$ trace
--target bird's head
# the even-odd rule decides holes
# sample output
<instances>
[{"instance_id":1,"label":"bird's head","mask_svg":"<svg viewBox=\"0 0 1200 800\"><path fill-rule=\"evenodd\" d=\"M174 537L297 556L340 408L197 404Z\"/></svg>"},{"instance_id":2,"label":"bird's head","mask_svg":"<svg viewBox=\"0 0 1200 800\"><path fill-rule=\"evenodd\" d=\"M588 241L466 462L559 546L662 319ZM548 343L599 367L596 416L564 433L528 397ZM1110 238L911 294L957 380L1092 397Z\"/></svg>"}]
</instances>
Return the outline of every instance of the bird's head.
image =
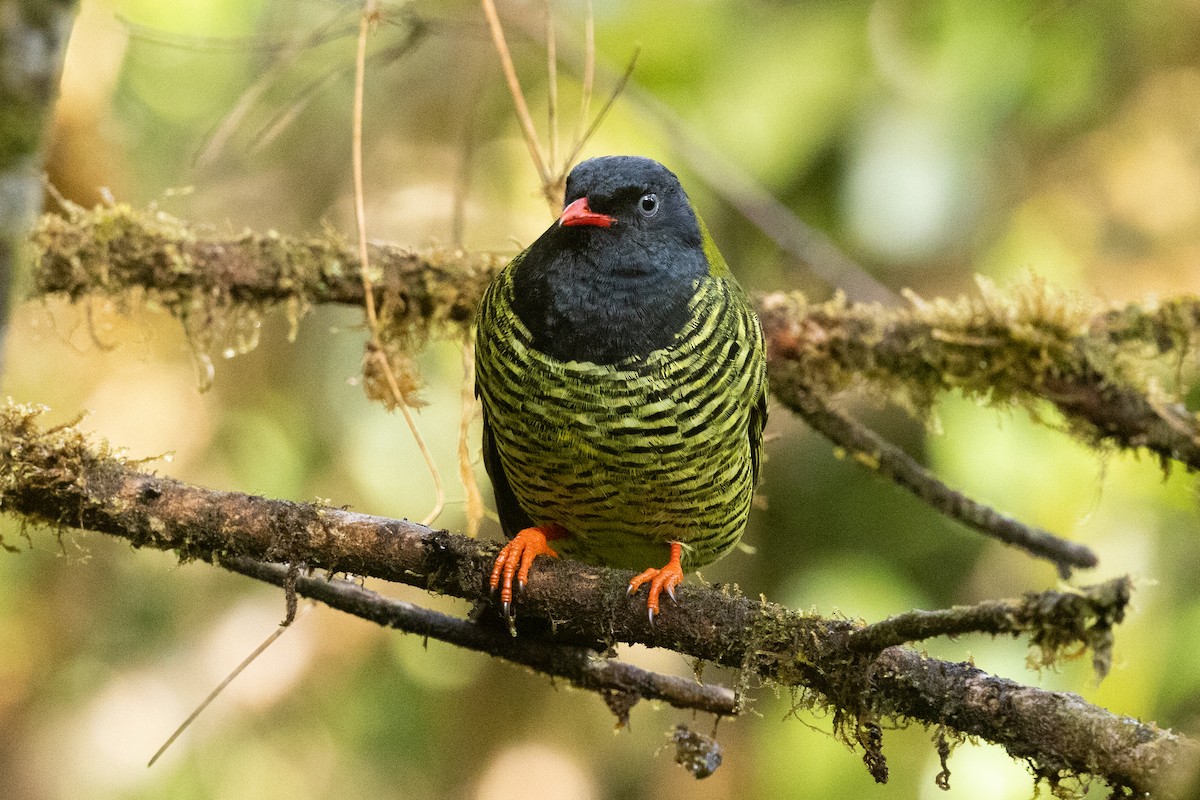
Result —
<instances>
[{"instance_id":1,"label":"bird's head","mask_svg":"<svg viewBox=\"0 0 1200 800\"><path fill-rule=\"evenodd\" d=\"M607 364L668 346L686 323L693 300L706 275L724 278L729 270L694 211L676 175L656 161L644 157L608 156L583 161L572 170L566 182L565 207L558 220L514 262L512 307L532 334L534 347L556 358Z\"/></svg>"},{"instance_id":2,"label":"bird's head","mask_svg":"<svg viewBox=\"0 0 1200 800\"><path fill-rule=\"evenodd\" d=\"M658 250L669 248L700 248L702 239L700 224L678 179L670 170L652 159L633 156L606 156L587 160L576 166L567 178L564 210L558 221L558 227L579 229L579 235L586 235L585 230L607 229L607 236L631 248Z\"/></svg>"}]
</instances>

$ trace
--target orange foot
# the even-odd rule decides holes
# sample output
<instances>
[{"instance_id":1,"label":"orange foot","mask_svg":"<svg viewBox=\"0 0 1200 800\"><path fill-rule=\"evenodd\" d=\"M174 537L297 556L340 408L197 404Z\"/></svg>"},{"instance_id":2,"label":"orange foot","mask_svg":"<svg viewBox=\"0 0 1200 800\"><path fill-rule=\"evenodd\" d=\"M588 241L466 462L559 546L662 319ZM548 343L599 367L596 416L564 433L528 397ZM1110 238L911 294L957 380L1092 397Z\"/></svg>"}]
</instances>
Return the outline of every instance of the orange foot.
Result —
<instances>
[{"instance_id":1,"label":"orange foot","mask_svg":"<svg viewBox=\"0 0 1200 800\"><path fill-rule=\"evenodd\" d=\"M519 589L524 590L532 564L538 555L544 554L557 558L557 552L549 546L548 540L564 538L567 532L558 525L548 525L544 527L533 527L522 529L501 550L495 562L490 578L490 588L494 591L499 587L503 613L506 619L512 619L513 581L515 575Z\"/></svg>"},{"instance_id":2,"label":"orange foot","mask_svg":"<svg viewBox=\"0 0 1200 800\"><path fill-rule=\"evenodd\" d=\"M659 613L659 596L664 589L671 599L675 601L674 589L683 579L683 572L681 564L681 544L677 542L670 542L670 556L667 564L659 569L651 568L634 577L629 584L627 595L634 595L641 585L649 581L650 585L647 605L649 622L653 624L654 616Z\"/></svg>"}]
</instances>

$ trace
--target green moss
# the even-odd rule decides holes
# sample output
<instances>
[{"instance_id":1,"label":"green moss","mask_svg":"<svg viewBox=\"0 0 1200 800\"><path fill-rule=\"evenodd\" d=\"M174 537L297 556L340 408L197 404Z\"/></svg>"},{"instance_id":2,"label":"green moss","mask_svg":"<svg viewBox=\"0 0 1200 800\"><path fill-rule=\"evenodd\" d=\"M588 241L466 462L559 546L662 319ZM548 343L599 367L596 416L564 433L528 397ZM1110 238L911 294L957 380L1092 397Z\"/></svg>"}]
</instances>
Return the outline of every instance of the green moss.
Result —
<instances>
[{"instance_id":1,"label":"green moss","mask_svg":"<svg viewBox=\"0 0 1200 800\"><path fill-rule=\"evenodd\" d=\"M293 335L313 304L331 302L365 306L357 256L343 236L329 228L305 238L247 231L221 239L154 208L143 211L121 204L86 209L65 203L65 216L44 215L33 235L36 295L64 295L74 302L89 296L104 296L126 313L141 305L164 310L180 320L201 368L202 385L211 380L215 355L231 357L255 348L265 313L281 308ZM502 255L436 248L416 252L401 247L371 246L372 273L379 324L379 349L364 360L368 395L389 400L394 396L379 370L379 353L389 362L407 401L415 405L420 384L413 357L432 336L461 336L469 328L484 287L507 258Z\"/></svg>"},{"instance_id":2,"label":"green moss","mask_svg":"<svg viewBox=\"0 0 1200 800\"><path fill-rule=\"evenodd\" d=\"M1196 343L1200 338L1200 299L1182 298L1156 306L1109 307L1099 301L1061 290L1032 275L1004 290L979 277L976 295L926 300L907 292L908 307L893 308L872 304L852 304L840 295L824 303L812 304L801 294L776 294L760 299L760 311L773 352L771 380L776 392L806 392L827 398L849 389L867 389L868 396L889 399L928 421L939 394L952 391L997 408L1023 408L1037 420L1047 398L1066 409L1071 433L1093 445L1141 446L1142 427L1162 422L1148 417L1158 416L1190 438L1200 429L1194 416L1172 410L1197 368ZM1138 419L1125 430L1116 430L1095 420L1110 409Z\"/></svg>"}]
</instances>

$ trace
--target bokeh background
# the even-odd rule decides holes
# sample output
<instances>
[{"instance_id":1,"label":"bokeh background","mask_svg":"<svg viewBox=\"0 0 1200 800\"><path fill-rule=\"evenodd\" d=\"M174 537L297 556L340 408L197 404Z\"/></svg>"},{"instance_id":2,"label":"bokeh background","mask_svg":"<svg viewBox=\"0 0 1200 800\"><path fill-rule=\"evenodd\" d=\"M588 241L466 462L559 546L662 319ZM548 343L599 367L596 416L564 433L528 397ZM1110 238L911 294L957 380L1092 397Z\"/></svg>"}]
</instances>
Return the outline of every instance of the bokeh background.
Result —
<instances>
[{"instance_id":1,"label":"bokeh background","mask_svg":"<svg viewBox=\"0 0 1200 800\"><path fill-rule=\"evenodd\" d=\"M753 290L800 289L819 299L832 293L810 264L785 251L737 210L743 180L831 237L879 285L933 295L970 292L977 272L1005 284L1029 270L1085 294L1120 302L1196 291L1200 262L1200 4L1186 0L1103 2L718 2L597 3L598 100L610 91L636 44L643 49L630 87L582 154L646 153L676 169L741 280ZM315 608L242 675L152 770L144 763L185 714L283 617L282 595L245 579L97 535L55 536L3 519L1 531L22 553L0 553L0 791L5 798L772 798L956 798L1023 800L1032 794L1028 772L992 746L962 746L951 758L951 792L940 792L931 733L918 727L885 732L892 782L876 787L858 758L830 735L831 719L795 708L789 692L754 687L753 713L717 728L726 763L702 783L675 766L666 736L678 721L709 732L712 720L642 703L622 732L600 700L509 665ZM234 233L246 227L302 234L326 225L352 232L350 144L356 4L324 0L82 0L46 161L51 182L70 199L89 206L108 196ZM82 425L167 475L213 487L301 500L321 498L371 513L420 518L432 503L431 481L400 418L366 401L357 378L364 336L360 311L318 307L294 331L283 313L245 320L217 352L195 353L176 321L135 300L124 314L103 301L77 307L33 300L16 311L2 391L20 401L46 403L51 422L89 412ZM1096 549L1102 562L1082 583L1130 572L1138 581L1134 611L1117 633L1115 670L1097 685L1084 658L1038 674L1027 669L1023 642L975 637L929 643L928 652L1047 688L1070 690L1113 710L1200 735L1200 555L1195 480L1144 457L1087 451L1056 429L1054 412L997 411L947 396L929 422L850 398L851 408L968 494ZM370 45L364 120L370 236L413 246L436 242L514 251L550 222L477 3L388 3ZM1055 587L1054 570L948 523L903 492L834 457L829 444L776 409L759 510L739 552L702 573L789 606L865 619ZM433 342L420 358L428 404L418 416L449 484L450 504L438 524L463 529L462 489L454 482L462 374L459 342ZM518 68L540 125L545 117L544 5L501 3ZM581 70L582 2L555 2L564 141L574 132ZM691 666L675 654L624 647L623 656L654 669L690 674ZM380 591L461 612L461 604L379 584ZM205 392L206 358L216 367Z\"/></svg>"}]
</instances>

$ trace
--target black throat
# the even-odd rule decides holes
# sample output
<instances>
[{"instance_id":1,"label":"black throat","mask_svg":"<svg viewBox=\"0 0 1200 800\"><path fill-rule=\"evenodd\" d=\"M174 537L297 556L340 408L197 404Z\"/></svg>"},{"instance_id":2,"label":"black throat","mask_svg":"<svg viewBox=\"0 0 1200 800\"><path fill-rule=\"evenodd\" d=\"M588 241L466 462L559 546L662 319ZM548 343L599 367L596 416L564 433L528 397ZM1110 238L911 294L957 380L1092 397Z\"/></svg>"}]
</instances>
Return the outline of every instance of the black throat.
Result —
<instances>
[{"instance_id":1,"label":"black throat","mask_svg":"<svg viewBox=\"0 0 1200 800\"><path fill-rule=\"evenodd\" d=\"M528 250L513 275L513 308L524 325L531 331L535 348L561 361L571 360L610 364L649 353L670 345L689 317L689 304L708 268L701 249L658 246L653 242L630 242L615 229L574 229L555 226L546 231Z\"/></svg>"}]
</instances>

